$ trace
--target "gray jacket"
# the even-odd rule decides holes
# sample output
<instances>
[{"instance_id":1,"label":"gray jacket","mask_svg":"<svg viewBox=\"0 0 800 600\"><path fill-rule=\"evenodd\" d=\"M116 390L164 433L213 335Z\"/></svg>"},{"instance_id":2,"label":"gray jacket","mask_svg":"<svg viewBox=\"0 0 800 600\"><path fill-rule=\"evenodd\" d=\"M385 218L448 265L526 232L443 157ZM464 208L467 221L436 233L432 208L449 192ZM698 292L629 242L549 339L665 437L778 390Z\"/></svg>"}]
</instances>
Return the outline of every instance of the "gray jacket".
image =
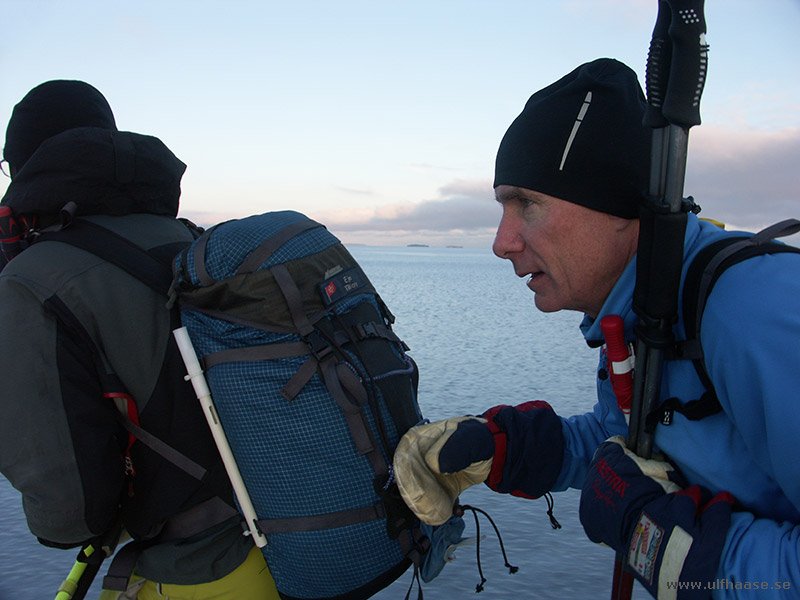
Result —
<instances>
[{"instance_id":1,"label":"gray jacket","mask_svg":"<svg viewBox=\"0 0 800 600\"><path fill-rule=\"evenodd\" d=\"M8 264L0 275L0 403L0 470L22 494L28 525L34 535L57 545L71 546L97 534L98 523L86 523L98 499L86 493L85 472L94 465L78 464L79 448L96 447L98 455L121 438L118 430L80 440L68 423L76 419L97 420L110 409L93 374L97 363L55 317L53 307L65 307L98 350L104 370L114 373L138 404L150 398L161 370L170 333L169 313L164 306L164 298L117 267L83 250L53 240L32 245ZM176 218L180 179L185 167L157 138L90 128L70 130L47 140L16 175L2 201L18 214L33 214L50 221L68 200L77 203L77 213L147 249L172 242L192 240L191 232ZM156 544L142 553L136 568L143 577L164 583L191 584L210 581L226 575L243 561L250 547L235 518L189 539Z\"/></svg>"}]
</instances>

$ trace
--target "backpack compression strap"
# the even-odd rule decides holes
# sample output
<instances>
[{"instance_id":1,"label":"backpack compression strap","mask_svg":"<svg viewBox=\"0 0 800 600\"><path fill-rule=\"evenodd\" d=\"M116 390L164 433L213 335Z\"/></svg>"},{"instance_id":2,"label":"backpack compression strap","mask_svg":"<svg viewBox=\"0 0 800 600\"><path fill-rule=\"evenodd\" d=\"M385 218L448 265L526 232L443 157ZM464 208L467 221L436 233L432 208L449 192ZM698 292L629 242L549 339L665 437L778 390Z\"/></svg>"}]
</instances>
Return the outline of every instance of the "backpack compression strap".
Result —
<instances>
[{"instance_id":1,"label":"backpack compression strap","mask_svg":"<svg viewBox=\"0 0 800 600\"><path fill-rule=\"evenodd\" d=\"M700 341L700 333L703 313L706 303L715 283L726 269L744 260L761 255L787 252L800 253L800 248L773 241L777 237L791 235L800 231L800 219L787 219L766 228L752 236L727 237L711 244L699 252L689 267L684 284L683 299L683 310L686 339L677 343L672 359L692 360L696 371L706 390L701 398L683 404L678 398L669 398L645 418L647 430L652 432L658 423L670 425L674 412L682 413L688 420L699 420L722 411L720 404L705 365L703 352Z\"/></svg>"}]
</instances>

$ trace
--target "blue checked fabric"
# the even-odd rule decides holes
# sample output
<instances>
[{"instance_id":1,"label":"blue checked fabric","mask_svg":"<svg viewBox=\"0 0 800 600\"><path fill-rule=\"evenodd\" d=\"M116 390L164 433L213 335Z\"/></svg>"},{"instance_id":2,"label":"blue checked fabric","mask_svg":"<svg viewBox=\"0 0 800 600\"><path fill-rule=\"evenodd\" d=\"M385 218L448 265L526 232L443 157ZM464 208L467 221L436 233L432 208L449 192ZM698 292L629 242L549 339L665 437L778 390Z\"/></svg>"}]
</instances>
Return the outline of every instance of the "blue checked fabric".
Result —
<instances>
[{"instance_id":1,"label":"blue checked fabric","mask_svg":"<svg viewBox=\"0 0 800 600\"><path fill-rule=\"evenodd\" d=\"M373 505L380 501L372 488L375 475L367 458L357 454L344 416L317 373L290 403L278 393L306 360L307 356L268 361L225 363L210 368L206 375L218 413L259 519L285 518L330 513ZM404 560L398 542L387 537L385 519L319 531L270 534L263 552L280 593L299 598L329 597L343 594L368 583ZM206 269L216 281L234 274L239 265L262 241L287 225L306 218L299 213L284 211L226 223L210 237L206 251ZM184 309L181 316L199 357L225 349L301 341L299 336L265 331ZM282 246L261 268L317 253L339 241L322 226L302 233ZM378 307L374 295L363 293L336 304L336 310L343 313L366 301ZM391 446L397 445L398 436L387 409L379 396L382 417ZM375 439L380 439L370 410L364 410ZM189 274L197 284L190 251ZM354 355L349 360L359 370L362 366Z\"/></svg>"}]
</instances>

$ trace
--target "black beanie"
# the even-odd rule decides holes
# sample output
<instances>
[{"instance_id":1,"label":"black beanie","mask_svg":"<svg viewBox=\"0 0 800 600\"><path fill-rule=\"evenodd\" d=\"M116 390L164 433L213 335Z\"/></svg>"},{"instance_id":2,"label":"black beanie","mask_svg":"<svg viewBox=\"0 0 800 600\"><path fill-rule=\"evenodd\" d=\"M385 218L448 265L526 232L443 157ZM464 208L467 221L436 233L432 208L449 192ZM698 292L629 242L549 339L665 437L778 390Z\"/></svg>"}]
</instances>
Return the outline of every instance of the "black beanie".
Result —
<instances>
[{"instance_id":1,"label":"black beanie","mask_svg":"<svg viewBox=\"0 0 800 600\"><path fill-rule=\"evenodd\" d=\"M494 187L504 184L536 191L602 212L629 219L638 218L638 206L646 198L649 174L651 130L642 124L646 102L634 72L620 61L603 58L582 65L561 79L531 96L522 112L511 125L502 140L497 154Z\"/></svg>"},{"instance_id":2,"label":"black beanie","mask_svg":"<svg viewBox=\"0 0 800 600\"><path fill-rule=\"evenodd\" d=\"M78 127L95 127L113 130L117 129L113 113L106 99L96 88L82 81L55 80L43 83L31 90L15 107L7 127L5 145L3 151L4 158L15 172L19 171L43 141L67 130Z\"/></svg>"}]
</instances>

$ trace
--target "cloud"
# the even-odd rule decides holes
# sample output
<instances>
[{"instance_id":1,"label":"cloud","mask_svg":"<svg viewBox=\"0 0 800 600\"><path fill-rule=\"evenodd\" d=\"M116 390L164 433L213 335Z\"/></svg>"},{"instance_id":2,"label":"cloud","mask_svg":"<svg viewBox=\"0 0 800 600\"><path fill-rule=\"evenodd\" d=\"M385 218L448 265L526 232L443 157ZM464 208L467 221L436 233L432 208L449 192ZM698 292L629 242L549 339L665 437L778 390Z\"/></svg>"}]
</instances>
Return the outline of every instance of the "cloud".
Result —
<instances>
[{"instance_id":1,"label":"cloud","mask_svg":"<svg viewBox=\"0 0 800 600\"><path fill-rule=\"evenodd\" d=\"M375 194L373 191L365 189L358 189L338 186L336 189L347 194L358 196L374 196Z\"/></svg>"},{"instance_id":2,"label":"cloud","mask_svg":"<svg viewBox=\"0 0 800 600\"><path fill-rule=\"evenodd\" d=\"M800 128L791 128L773 132L703 126L691 130L685 193L691 194L704 209L700 216L706 216L747 228L758 228L784 218L800 216L800 177L797 172L800 161Z\"/></svg>"},{"instance_id":3,"label":"cloud","mask_svg":"<svg viewBox=\"0 0 800 600\"><path fill-rule=\"evenodd\" d=\"M440 188L439 197L419 202L409 202L342 211L322 211L315 213L315 217L340 231L420 231L441 233L452 231L471 231L482 230L496 226L500 212L493 198L491 183L487 181L478 181L456 180Z\"/></svg>"},{"instance_id":4,"label":"cloud","mask_svg":"<svg viewBox=\"0 0 800 600\"><path fill-rule=\"evenodd\" d=\"M771 131L705 125L691 129L685 189L703 208L701 215L725 222L730 228L756 230L785 218L800 217L800 166L800 127ZM433 245L459 245L488 247L500 218L500 209L494 199L490 180L455 179L440 187L436 197L423 200L338 210L308 212L309 216L325 224L346 242L386 245L402 245L408 243L429 243ZM186 215L202 225L247 215L202 214L195 213ZM373 193L365 190L349 190L353 193ZM789 242L798 244L799 233Z\"/></svg>"},{"instance_id":5,"label":"cloud","mask_svg":"<svg viewBox=\"0 0 800 600\"><path fill-rule=\"evenodd\" d=\"M346 243L399 246L411 243L422 243L438 246L454 245L472 247L490 248L501 211L494 198L491 182L487 180L454 180L441 187L436 197L418 202L406 202L375 206L324 211L304 211L310 217L320 222ZM248 215L228 212L209 212L182 210L180 214L205 227L217 222Z\"/></svg>"},{"instance_id":6,"label":"cloud","mask_svg":"<svg viewBox=\"0 0 800 600\"><path fill-rule=\"evenodd\" d=\"M755 230L785 218L800 217L800 166L800 128L789 128L778 131L768 131L705 125L691 129L689 155L685 185L685 195L692 195L703 208L702 216L714 218L737 227ZM489 180L453 180L441 187L436 198L345 212L331 212L319 215L343 231L395 231L443 233L474 232L484 233L495 228L499 220L500 212L494 200Z\"/></svg>"},{"instance_id":7,"label":"cloud","mask_svg":"<svg viewBox=\"0 0 800 600\"><path fill-rule=\"evenodd\" d=\"M736 227L758 229L779 220L800 216L800 179L798 172L800 161L800 127L771 131L705 125L691 129L689 155L685 185L685 195L692 195L703 208L702 216L714 218ZM454 180L440 188L437 197L417 202L410 202L349 211L319 213L318 217L341 231L382 232L399 231L437 234L471 232L484 234L498 224L500 213L493 196L489 180Z\"/></svg>"}]
</instances>

